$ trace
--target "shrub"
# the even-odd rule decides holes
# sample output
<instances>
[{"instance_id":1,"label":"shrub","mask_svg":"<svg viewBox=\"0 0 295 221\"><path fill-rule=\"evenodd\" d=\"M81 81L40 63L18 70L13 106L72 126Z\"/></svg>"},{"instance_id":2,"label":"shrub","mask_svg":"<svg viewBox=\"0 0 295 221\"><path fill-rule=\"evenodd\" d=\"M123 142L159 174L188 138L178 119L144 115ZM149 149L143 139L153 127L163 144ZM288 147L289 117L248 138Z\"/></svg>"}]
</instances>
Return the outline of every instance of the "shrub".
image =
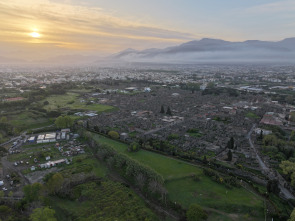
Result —
<instances>
[{"instance_id":1,"label":"shrub","mask_svg":"<svg viewBox=\"0 0 295 221\"><path fill-rule=\"evenodd\" d=\"M119 137L119 133L115 131L109 131L108 134L110 137L114 139L118 139Z\"/></svg>"},{"instance_id":2,"label":"shrub","mask_svg":"<svg viewBox=\"0 0 295 221\"><path fill-rule=\"evenodd\" d=\"M208 216L204 210L197 204L192 204L187 211L186 216L188 221L200 221L205 220L209 217Z\"/></svg>"}]
</instances>

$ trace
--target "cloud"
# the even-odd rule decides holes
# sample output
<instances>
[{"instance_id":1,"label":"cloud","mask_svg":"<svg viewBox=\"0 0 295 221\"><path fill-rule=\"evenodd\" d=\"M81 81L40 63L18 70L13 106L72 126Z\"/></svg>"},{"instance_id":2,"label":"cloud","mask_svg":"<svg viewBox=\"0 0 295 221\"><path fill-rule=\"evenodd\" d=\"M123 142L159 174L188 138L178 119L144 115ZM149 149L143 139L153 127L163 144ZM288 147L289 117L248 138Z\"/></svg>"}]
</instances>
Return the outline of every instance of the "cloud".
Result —
<instances>
[{"instance_id":1,"label":"cloud","mask_svg":"<svg viewBox=\"0 0 295 221\"><path fill-rule=\"evenodd\" d=\"M194 35L173 30L167 30L152 24L148 25L144 25L136 21L131 21L117 17L108 13L101 8L77 5L54 3L48 0L26 0L25 4L23 0L11 0L4 3L0 3L0 23L1 29L0 38L0 42L10 42L13 48L13 42L28 44L35 44L34 47L38 46L46 52L51 50L44 45L54 45L54 47L85 51L93 51L114 52L129 47L134 47L140 49L153 46L157 47L161 46L164 47L187 41L198 37ZM28 34L36 28L41 35L41 39L32 39ZM26 46L24 50L29 51L29 47Z\"/></svg>"},{"instance_id":2,"label":"cloud","mask_svg":"<svg viewBox=\"0 0 295 221\"><path fill-rule=\"evenodd\" d=\"M280 13L285 12L290 13L288 12L294 13L295 9L295 1L293 0L282 0L284 1L279 1L271 3L255 6L247 9L248 12L257 13Z\"/></svg>"}]
</instances>

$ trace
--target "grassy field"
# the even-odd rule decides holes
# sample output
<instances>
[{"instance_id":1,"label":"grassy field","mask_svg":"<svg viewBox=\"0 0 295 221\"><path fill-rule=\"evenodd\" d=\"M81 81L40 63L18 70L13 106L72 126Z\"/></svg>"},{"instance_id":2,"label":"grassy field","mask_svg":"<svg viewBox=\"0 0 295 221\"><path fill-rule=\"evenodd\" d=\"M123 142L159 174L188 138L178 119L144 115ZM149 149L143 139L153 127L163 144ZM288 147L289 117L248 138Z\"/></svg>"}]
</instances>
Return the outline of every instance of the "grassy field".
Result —
<instances>
[{"instance_id":1,"label":"grassy field","mask_svg":"<svg viewBox=\"0 0 295 221\"><path fill-rule=\"evenodd\" d=\"M10 123L14 126L21 129L30 129L39 128L51 125L54 123L54 120L43 116L42 114L39 114L35 112L29 111L24 111L24 112L17 114L9 115L8 117L9 123Z\"/></svg>"},{"instance_id":2,"label":"grassy field","mask_svg":"<svg viewBox=\"0 0 295 221\"><path fill-rule=\"evenodd\" d=\"M99 143L103 144L107 144L113 147L118 151L126 154L132 158L137 160L149 166L158 172L163 176L165 180L183 178L181 177L186 177L192 174L199 174L203 173L201 169L190 165L182 161L163 156L155 153L143 150L136 152L127 152L127 145L110 139L96 134L95 133L94 137Z\"/></svg>"},{"instance_id":3,"label":"grassy field","mask_svg":"<svg viewBox=\"0 0 295 221\"><path fill-rule=\"evenodd\" d=\"M195 182L192 178L188 178L172 181L166 183L166 186L169 191L169 195L171 200L182 205L186 208L188 208L190 204L195 203L202 205L204 207L213 208L227 213L242 214L249 214L251 218L256 217L260 218L264 216L263 203L261 199L242 188L235 188L229 189L222 185L216 184L209 178L205 176L199 176L200 180Z\"/></svg>"},{"instance_id":4,"label":"grassy field","mask_svg":"<svg viewBox=\"0 0 295 221\"><path fill-rule=\"evenodd\" d=\"M71 92L69 92L63 95L53 95L42 101L43 102L48 100L49 104L44 106L44 108L48 111L60 109L79 110L85 110L94 111L98 112L109 111L113 109L113 107L107 105L95 104L91 104L87 105L86 102L79 98L79 94Z\"/></svg>"},{"instance_id":5,"label":"grassy field","mask_svg":"<svg viewBox=\"0 0 295 221\"><path fill-rule=\"evenodd\" d=\"M127 152L127 145L110 139L96 134L94 134L94 138L98 143L110 145L118 151L126 154L132 158L141 162L149 166L161 174L165 179L166 187L169 193L170 199L186 208L192 203L198 203L207 209L208 208L218 210L212 213L213 219L209 216L209 220L260 220L264 218L264 212L263 200L242 188L236 188L228 189L224 186L213 181L204 175L201 168L187 163L183 161L163 156L159 154L143 150L133 153ZM194 181L190 176L191 174L195 174L199 177L200 181Z\"/></svg>"}]
</instances>

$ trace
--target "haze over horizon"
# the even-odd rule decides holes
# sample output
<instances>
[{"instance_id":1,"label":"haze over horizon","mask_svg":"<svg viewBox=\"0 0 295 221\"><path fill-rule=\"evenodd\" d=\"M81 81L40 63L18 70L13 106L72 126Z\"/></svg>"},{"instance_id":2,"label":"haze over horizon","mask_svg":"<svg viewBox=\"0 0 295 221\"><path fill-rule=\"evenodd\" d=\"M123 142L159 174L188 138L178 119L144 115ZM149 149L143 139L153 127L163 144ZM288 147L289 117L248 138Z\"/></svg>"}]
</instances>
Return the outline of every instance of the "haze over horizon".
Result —
<instances>
[{"instance_id":1,"label":"haze over horizon","mask_svg":"<svg viewBox=\"0 0 295 221\"><path fill-rule=\"evenodd\" d=\"M179 45L192 40L204 38L222 39L229 41L261 40L270 41L279 41L286 38L295 37L295 2L291 0L251 0L247 1L237 0L229 0L221 1L215 0L207 1L203 0L199 1L188 0L184 2L179 0L153 0L146 2L141 2L134 0L127 0L123 2L95 0L12 0L0 3L0 23L2 30L0 34L0 56L13 59L36 60L48 59L55 56L70 55L104 56L116 53L127 48L133 48L137 50L142 50L150 48L162 48Z\"/></svg>"}]
</instances>

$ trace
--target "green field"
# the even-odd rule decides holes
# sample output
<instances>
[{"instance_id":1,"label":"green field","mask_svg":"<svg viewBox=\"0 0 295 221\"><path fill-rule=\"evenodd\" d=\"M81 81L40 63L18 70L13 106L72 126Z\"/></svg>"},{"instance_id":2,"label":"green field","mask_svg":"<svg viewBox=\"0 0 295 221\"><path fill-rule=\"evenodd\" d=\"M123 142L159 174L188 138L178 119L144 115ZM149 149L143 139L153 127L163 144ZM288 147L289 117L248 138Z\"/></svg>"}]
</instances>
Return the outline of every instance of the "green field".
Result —
<instances>
[{"instance_id":1,"label":"green field","mask_svg":"<svg viewBox=\"0 0 295 221\"><path fill-rule=\"evenodd\" d=\"M28 129L39 128L49 126L53 124L54 122L54 120L46 117L40 113L35 112L31 111L24 111L24 112L16 114L9 115L8 118L9 123L10 123L14 126L21 129Z\"/></svg>"},{"instance_id":2,"label":"green field","mask_svg":"<svg viewBox=\"0 0 295 221\"><path fill-rule=\"evenodd\" d=\"M143 150L136 152L127 152L127 145L110 139L99 135L95 134L93 138L102 144L107 144L111 146L120 152L124 153L132 158L137 160L149 166L158 172L163 176L165 180L176 179L188 176L194 174L201 174L202 170L198 167L192 166L180 160L177 160L167 157L151 152Z\"/></svg>"},{"instance_id":3,"label":"green field","mask_svg":"<svg viewBox=\"0 0 295 221\"><path fill-rule=\"evenodd\" d=\"M114 108L111 106L99 104L91 104L87 105L87 101L83 101L83 99L79 98L79 94L71 92L69 92L63 95L53 95L40 102L43 104L46 100L50 103L43 108L49 111L60 109L79 110L86 110L99 112L108 111L112 110Z\"/></svg>"},{"instance_id":4,"label":"green field","mask_svg":"<svg viewBox=\"0 0 295 221\"><path fill-rule=\"evenodd\" d=\"M228 189L224 186L213 181L203 174L201 168L183 161L171 158L155 153L143 150L134 153L127 151L127 145L93 133L94 138L98 143L110 145L118 151L126 154L132 158L141 162L149 166L161 174L165 179L165 185L169 193L170 200L180 204L186 208L192 203L197 203L206 208L215 209L216 211L212 213L212 216L216 218L215 220L260 220L264 218L264 208L262 198L256 196L242 188L236 188ZM199 177L200 181L194 181L190 176L191 174L195 174ZM214 220L210 216L209 220ZM235 217L238 219L231 219Z\"/></svg>"},{"instance_id":5,"label":"green field","mask_svg":"<svg viewBox=\"0 0 295 221\"><path fill-rule=\"evenodd\" d=\"M85 111L94 111L98 113L105 111L111 111L116 109L112 106L97 104L91 104L87 105L87 102L81 102L81 100L78 93L69 92L64 95L54 95L50 96L46 99L39 102L39 106L40 105L49 112L50 111L64 110ZM17 128L21 131L26 130L46 127L54 124L55 118L49 118L46 113L40 112L33 110L22 110L24 111L13 112L6 115L9 123L13 126ZM43 105L46 100L50 103L47 105ZM81 118L76 116L72 116L75 118Z\"/></svg>"},{"instance_id":6,"label":"green field","mask_svg":"<svg viewBox=\"0 0 295 221\"><path fill-rule=\"evenodd\" d=\"M261 199L242 188L235 188L229 189L222 185L215 183L208 177L201 175L199 181L195 181L191 178L187 178L166 183L166 186L169 191L169 195L171 200L182 205L186 208L188 208L190 204L195 203L199 204L206 208L206 207L215 209L219 210L223 212L237 214L249 214L251 218L256 217L260 218L264 216L263 203Z\"/></svg>"},{"instance_id":7,"label":"green field","mask_svg":"<svg viewBox=\"0 0 295 221\"><path fill-rule=\"evenodd\" d=\"M248 112L246 115L246 117L255 119L259 119L259 115L258 117L255 113L251 112Z\"/></svg>"}]
</instances>

